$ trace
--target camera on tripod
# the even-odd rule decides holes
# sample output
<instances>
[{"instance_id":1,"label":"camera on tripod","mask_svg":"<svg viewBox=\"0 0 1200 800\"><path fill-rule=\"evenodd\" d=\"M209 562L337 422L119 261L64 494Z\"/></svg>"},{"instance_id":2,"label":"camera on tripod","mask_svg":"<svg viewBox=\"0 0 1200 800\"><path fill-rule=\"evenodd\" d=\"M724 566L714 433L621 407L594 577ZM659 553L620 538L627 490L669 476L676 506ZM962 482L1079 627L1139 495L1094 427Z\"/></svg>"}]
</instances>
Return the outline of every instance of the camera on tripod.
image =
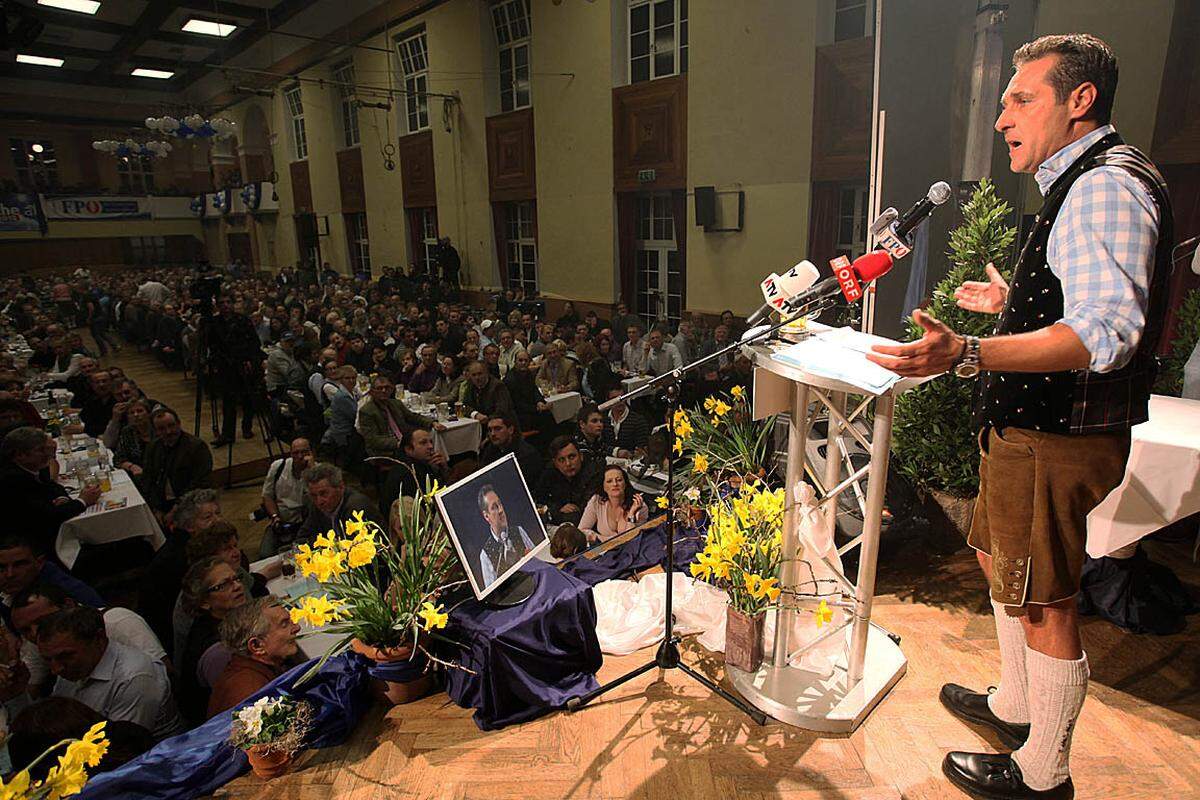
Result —
<instances>
[{"instance_id":1,"label":"camera on tripod","mask_svg":"<svg viewBox=\"0 0 1200 800\"><path fill-rule=\"evenodd\" d=\"M213 314L215 301L220 293L222 279L220 275L206 275L202 274L191 282L189 289L190 296L197 302L198 309L202 316L208 317Z\"/></svg>"}]
</instances>

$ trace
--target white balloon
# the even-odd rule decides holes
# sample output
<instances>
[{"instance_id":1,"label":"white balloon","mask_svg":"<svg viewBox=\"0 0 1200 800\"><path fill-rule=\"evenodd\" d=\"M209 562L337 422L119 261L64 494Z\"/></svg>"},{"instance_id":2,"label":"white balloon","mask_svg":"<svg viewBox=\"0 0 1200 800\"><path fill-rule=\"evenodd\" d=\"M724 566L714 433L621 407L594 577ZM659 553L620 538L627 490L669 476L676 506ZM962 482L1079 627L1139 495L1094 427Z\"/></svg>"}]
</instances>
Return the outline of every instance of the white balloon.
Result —
<instances>
[{"instance_id":1,"label":"white balloon","mask_svg":"<svg viewBox=\"0 0 1200 800\"><path fill-rule=\"evenodd\" d=\"M183 121L186 125L194 130L202 126L204 122L204 118L198 114L193 114L185 117Z\"/></svg>"},{"instance_id":2,"label":"white balloon","mask_svg":"<svg viewBox=\"0 0 1200 800\"><path fill-rule=\"evenodd\" d=\"M103 146L104 142L98 140L92 142L92 146L94 150L99 151L103 151L104 147Z\"/></svg>"},{"instance_id":3,"label":"white balloon","mask_svg":"<svg viewBox=\"0 0 1200 800\"><path fill-rule=\"evenodd\" d=\"M155 130L157 126L157 119L153 117L147 117L145 120L145 125L148 129Z\"/></svg>"},{"instance_id":4,"label":"white balloon","mask_svg":"<svg viewBox=\"0 0 1200 800\"><path fill-rule=\"evenodd\" d=\"M159 119L159 129L169 134L170 133L178 129L180 125L179 121L173 117L169 116L165 116Z\"/></svg>"}]
</instances>

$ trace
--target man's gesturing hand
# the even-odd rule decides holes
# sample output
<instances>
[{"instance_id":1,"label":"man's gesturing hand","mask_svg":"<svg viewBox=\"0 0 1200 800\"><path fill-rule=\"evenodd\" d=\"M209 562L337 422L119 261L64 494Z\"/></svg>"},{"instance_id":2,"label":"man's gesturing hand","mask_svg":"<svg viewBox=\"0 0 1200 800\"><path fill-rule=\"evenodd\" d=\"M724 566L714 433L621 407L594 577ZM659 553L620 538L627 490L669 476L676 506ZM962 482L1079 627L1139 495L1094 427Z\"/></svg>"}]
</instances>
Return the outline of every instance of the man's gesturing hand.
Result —
<instances>
[{"instance_id":1,"label":"man's gesturing hand","mask_svg":"<svg viewBox=\"0 0 1200 800\"><path fill-rule=\"evenodd\" d=\"M949 370L961 356L966 341L946 325L930 315L918 309L913 312L913 319L924 331L923 337L915 342L899 345L876 345L866 355L867 359L905 377L921 377L940 374Z\"/></svg>"},{"instance_id":2,"label":"man's gesturing hand","mask_svg":"<svg viewBox=\"0 0 1200 800\"><path fill-rule=\"evenodd\" d=\"M955 290L954 296L958 306L967 310L982 313L999 314L1005 307L1009 291L1009 286L992 263L988 263L985 268L989 281L985 282L975 281L966 281Z\"/></svg>"}]
</instances>

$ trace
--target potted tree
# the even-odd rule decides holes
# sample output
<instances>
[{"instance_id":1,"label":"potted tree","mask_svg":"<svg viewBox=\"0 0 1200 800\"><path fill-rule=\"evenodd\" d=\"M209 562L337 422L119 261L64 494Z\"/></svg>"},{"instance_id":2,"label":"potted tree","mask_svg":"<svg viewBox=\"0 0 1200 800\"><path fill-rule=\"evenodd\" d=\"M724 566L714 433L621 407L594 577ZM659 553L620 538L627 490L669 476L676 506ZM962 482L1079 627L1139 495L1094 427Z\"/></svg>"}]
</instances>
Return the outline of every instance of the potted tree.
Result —
<instances>
[{"instance_id":1,"label":"potted tree","mask_svg":"<svg viewBox=\"0 0 1200 800\"><path fill-rule=\"evenodd\" d=\"M402 503L393 523L393 538L360 513L346 525L344 538L331 531L317 538L313 546L301 545L295 558L299 572L320 582L324 594L305 597L290 612L293 620L340 635L341 639L300 680L301 684L319 669L326 659L349 648L373 662L370 668L379 695L393 704L408 703L427 694L432 684L429 663L434 659L425 646L430 636L447 625L448 614L437 601L456 565L444 525L432 502L439 488L435 483L416 497Z\"/></svg>"},{"instance_id":2,"label":"potted tree","mask_svg":"<svg viewBox=\"0 0 1200 800\"><path fill-rule=\"evenodd\" d=\"M312 708L307 702L286 697L263 697L232 712L233 718L229 742L246 753L254 774L263 779L275 778L287 773L297 752L301 749L312 724Z\"/></svg>"}]
</instances>

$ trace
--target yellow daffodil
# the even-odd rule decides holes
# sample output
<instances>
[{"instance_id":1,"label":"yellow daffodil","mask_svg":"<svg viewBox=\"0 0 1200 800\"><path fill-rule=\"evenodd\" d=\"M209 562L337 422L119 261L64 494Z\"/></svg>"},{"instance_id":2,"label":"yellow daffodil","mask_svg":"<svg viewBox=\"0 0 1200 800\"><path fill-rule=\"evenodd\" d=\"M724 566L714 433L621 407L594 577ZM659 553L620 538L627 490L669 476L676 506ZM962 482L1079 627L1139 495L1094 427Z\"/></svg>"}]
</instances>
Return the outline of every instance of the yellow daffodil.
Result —
<instances>
[{"instance_id":1,"label":"yellow daffodil","mask_svg":"<svg viewBox=\"0 0 1200 800\"><path fill-rule=\"evenodd\" d=\"M711 567L708 565L697 561L691 563L689 566L689 571L694 578L701 579L708 577L711 573Z\"/></svg>"},{"instance_id":2,"label":"yellow daffodil","mask_svg":"<svg viewBox=\"0 0 1200 800\"><path fill-rule=\"evenodd\" d=\"M820 627L831 622L833 614L833 610L828 605L826 600L822 599L819 604L818 608L813 612L816 618L817 627Z\"/></svg>"},{"instance_id":3,"label":"yellow daffodil","mask_svg":"<svg viewBox=\"0 0 1200 800\"><path fill-rule=\"evenodd\" d=\"M713 412L716 406L718 401L715 397L710 396L703 401L703 406L705 410L709 412Z\"/></svg>"},{"instance_id":4,"label":"yellow daffodil","mask_svg":"<svg viewBox=\"0 0 1200 800\"><path fill-rule=\"evenodd\" d=\"M738 385L731 388L730 394L736 399L741 399L744 394L744 387Z\"/></svg>"},{"instance_id":5,"label":"yellow daffodil","mask_svg":"<svg viewBox=\"0 0 1200 800\"><path fill-rule=\"evenodd\" d=\"M303 598L299 606L290 609L289 614L293 623L306 622L313 627L322 627L330 623L344 618L344 609L342 603L330 600L326 594L318 597L311 596Z\"/></svg>"},{"instance_id":6,"label":"yellow daffodil","mask_svg":"<svg viewBox=\"0 0 1200 800\"><path fill-rule=\"evenodd\" d=\"M88 767L96 767L107 752L109 744L104 735L104 728L107 722L103 721L94 725L86 732L81 740L74 741L68 745L64 758L69 762L82 764Z\"/></svg>"},{"instance_id":7,"label":"yellow daffodil","mask_svg":"<svg viewBox=\"0 0 1200 800\"><path fill-rule=\"evenodd\" d=\"M699 454L695 456L693 463L693 471L696 473L703 473L707 471L709 467L709 462L707 456Z\"/></svg>"},{"instance_id":8,"label":"yellow daffodil","mask_svg":"<svg viewBox=\"0 0 1200 800\"><path fill-rule=\"evenodd\" d=\"M762 596L764 596L771 602L775 602L781 594L781 590L777 585L777 579L773 577L764 579L761 583L759 588Z\"/></svg>"},{"instance_id":9,"label":"yellow daffodil","mask_svg":"<svg viewBox=\"0 0 1200 800\"><path fill-rule=\"evenodd\" d=\"M445 628L448 622L448 613L443 613L440 603L435 607L433 603L425 601L417 615L423 620L423 630L428 631L436 628L438 629Z\"/></svg>"},{"instance_id":10,"label":"yellow daffodil","mask_svg":"<svg viewBox=\"0 0 1200 800\"><path fill-rule=\"evenodd\" d=\"M336 534L332 529L325 533L318 535L315 540L314 544L317 549L336 549L337 545Z\"/></svg>"},{"instance_id":11,"label":"yellow daffodil","mask_svg":"<svg viewBox=\"0 0 1200 800\"><path fill-rule=\"evenodd\" d=\"M715 427L719 427L722 421L719 417L713 415L710 419L710 423Z\"/></svg>"},{"instance_id":12,"label":"yellow daffodil","mask_svg":"<svg viewBox=\"0 0 1200 800\"><path fill-rule=\"evenodd\" d=\"M351 518L345 525L345 532L348 537L356 537L367 531L367 524L364 520L364 510L357 510L352 513Z\"/></svg>"},{"instance_id":13,"label":"yellow daffodil","mask_svg":"<svg viewBox=\"0 0 1200 800\"><path fill-rule=\"evenodd\" d=\"M672 449L676 455L682 455L683 450L682 439L676 438L673 444Z\"/></svg>"},{"instance_id":14,"label":"yellow daffodil","mask_svg":"<svg viewBox=\"0 0 1200 800\"><path fill-rule=\"evenodd\" d=\"M655 499L655 502L659 509L666 509L669 505L669 499L665 496L661 496Z\"/></svg>"},{"instance_id":15,"label":"yellow daffodil","mask_svg":"<svg viewBox=\"0 0 1200 800\"><path fill-rule=\"evenodd\" d=\"M424 499L428 501L432 501L436 495L442 488L437 480L434 480L428 491L424 493Z\"/></svg>"},{"instance_id":16,"label":"yellow daffodil","mask_svg":"<svg viewBox=\"0 0 1200 800\"><path fill-rule=\"evenodd\" d=\"M350 542L350 546L347 552L347 566L352 569L363 566L372 562L376 556L377 548L374 535L370 530L364 529Z\"/></svg>"},{"instance_id":17,"label":"yellow daffodil","mask_svg":"<svg viewBox=\"0 0 1200 800\"><path fill-rule=\"evenodd\" d=\"M65 756L61 756L59 760L59 766L53 767L49 770L41 788L48 790L47 800L56 800L77 794L81 791L87 780L87 775L82 765L67 762Z\"/></svg>"},{"instance_id":18,"label":"yellow daffodil","mask_svg":"<svg viewBox=\"0 0 1200 800\"><path fill-rule=\"evenodd\" d=\"M717 400L714 406L710 411L717 417L723 417L733 408L721 400Z\"/></svg>"},{"instance_id":19,"label":"yellow daffodil","mask_svg":"<svg viewBox=\"0 0 1200 800\"><path fill-rule=\"evenodd\" d=\"M23 770L13 776L8 784L4 784L0 780L0 800L24 800L30 787L30 776L27 770Z\"/></svg>"}]
</instances>

